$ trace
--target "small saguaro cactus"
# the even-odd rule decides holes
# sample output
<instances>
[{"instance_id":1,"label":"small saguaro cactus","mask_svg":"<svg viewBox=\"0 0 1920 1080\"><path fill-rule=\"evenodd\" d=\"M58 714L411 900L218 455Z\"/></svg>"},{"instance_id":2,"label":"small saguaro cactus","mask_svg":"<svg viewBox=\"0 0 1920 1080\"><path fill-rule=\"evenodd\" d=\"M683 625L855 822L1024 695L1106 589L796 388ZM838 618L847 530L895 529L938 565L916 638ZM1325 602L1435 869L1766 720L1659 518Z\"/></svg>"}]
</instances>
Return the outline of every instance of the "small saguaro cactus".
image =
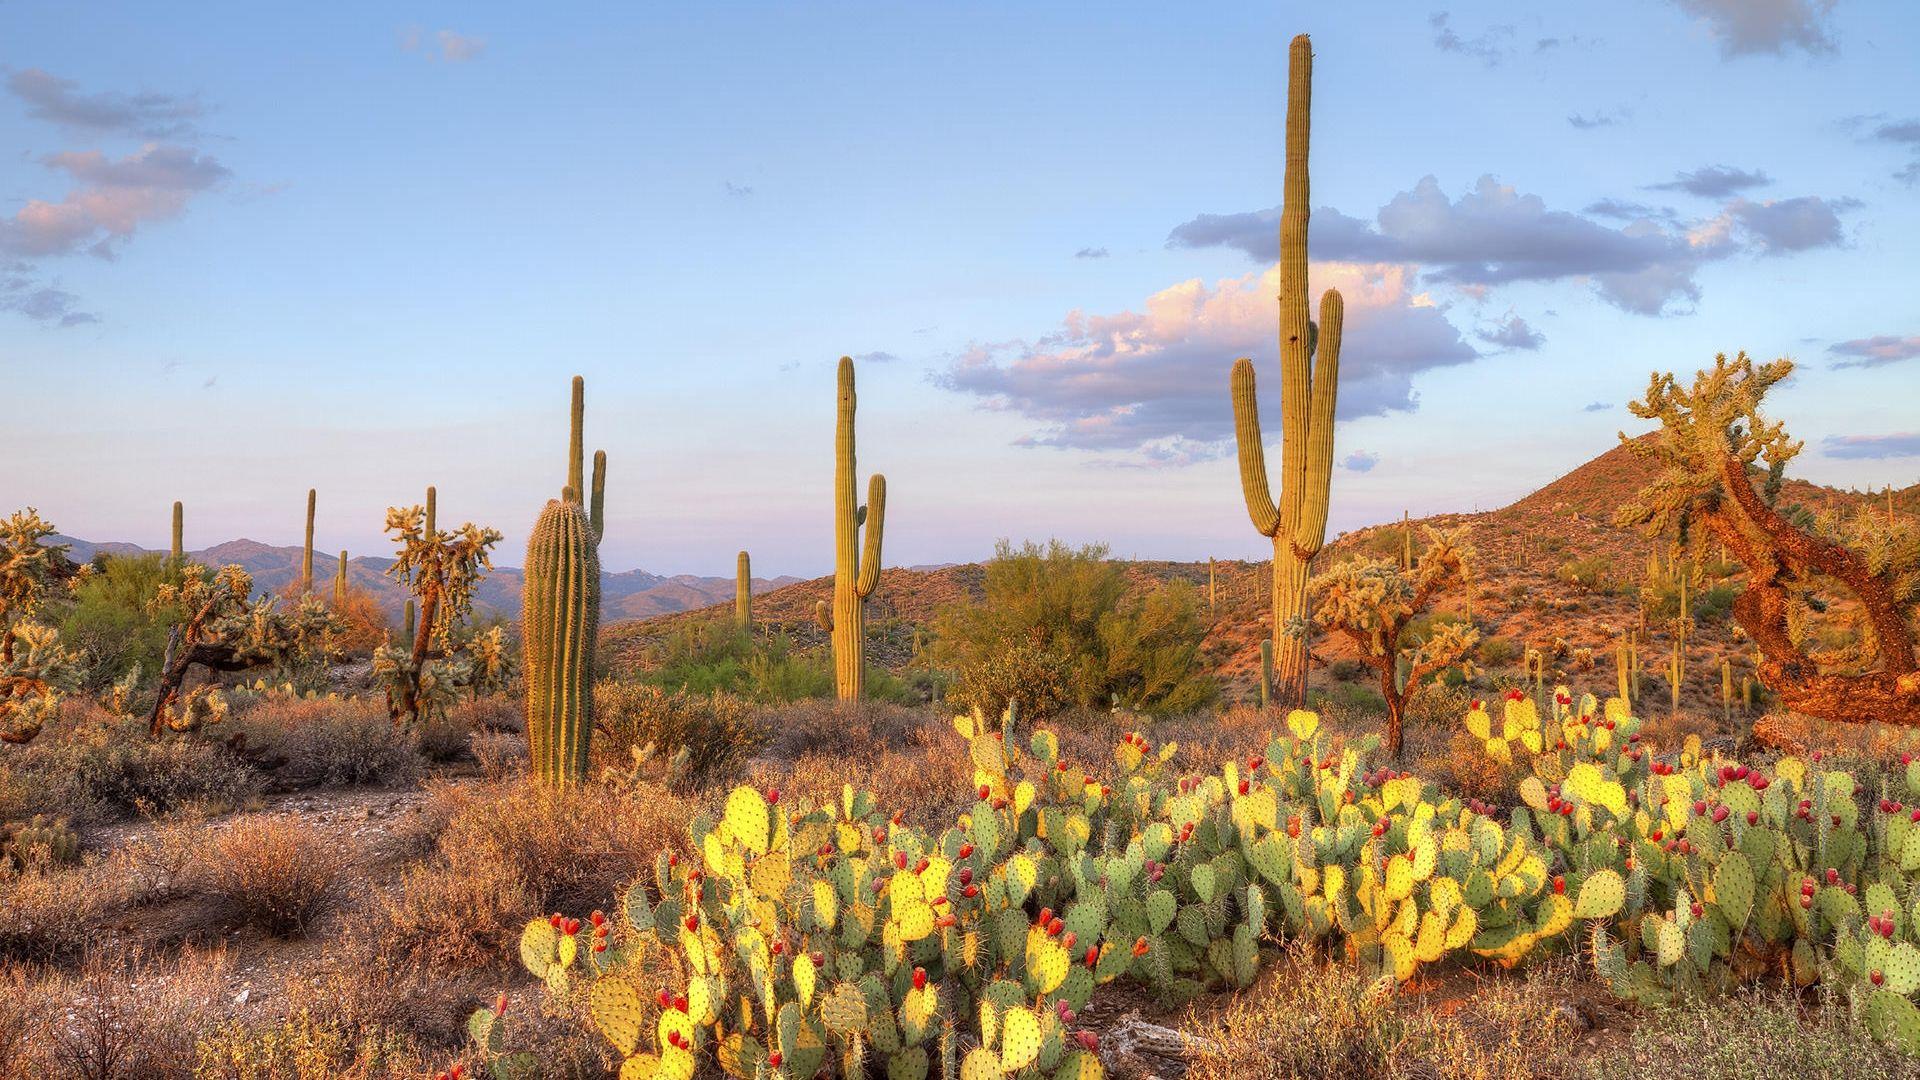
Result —
<instances>
[{"instance_id":1,"label":"small saguaro cactus","mask_svg":"<svg viewBox=\"0 0 1920 1080\"><path fill-rule=\"evenodd\" d=\"M832 608L821 602L816 607L816 620L832 635L837 699L853 702L861 697L864 668L864 600L872 594L879 581L886 498L885 476L876 472L870 479L867 505L857 505L855 437L856 395L854 365L850 357L841 357L838 367L835 494L836 567ZM866 526L863 551L861 528Z\"/></svg>"},{"instance_id":2,"label":"small saguaro cactus","mask_svg":"<svg viewBox=\"0 0 1920 1080\"><path fill-rule=\"evenodd\" d=\"M170 560L177 566L184 558L183 539L183 502L175 501L172 508Z\"/></svg>"},{"instance_id":3,"label":"small saguaro cactus","mask_svg":"<svg viewBox=\"0 0 1920 1080\"><path fill-rule=\"evenodd\" d=\"M1215 561L1213 557L1208 557L1208 603L1210 611L1217 608L1217 582Z\"/></svg>"},{"instance_id":4,"label":"small saguaro cactus","mask_svg":"<svg viewBox=\"0 0 1920 1080\"><path fill-rule=\"evenodd\" d=\"M737 553L736 566L736 589L734 605L734 619L736 626L744 630L751 628L751 573L750 556L747 551L743 550Z\"/></svg>"},{"instance_id":5,"label":"small saguaro cactus","mask_svg":"<svg viewBox=\"0 0 1920 1080\"><path fill-rule=\"evenodd\" d=\"M348 552L343 549L339 554L337 569L333 585L333 596L335 608L340 608L344 606L347 597L348 583Z\"/></svg>"},{"instance_id":6,"label":"small saguaro cactus","mask_svg":"<svg viewBox=\"0 0 1920 1080\"><path fill-rule=\"evenodd\" d=\"M314 532L317 490L310 488L307 497L305 528L305 538L302 569L302 593L312 593L314 581Z\"/></svg>"},{"instance_id":7,"label":"small saguaro cactus","mask_svg":"<svg viewBox=\"0 0 1920 1080\"><path fill-rule=\"evenodd\" d=\"M525 646L527 728L534 771L545 782L562 786L585 778L592 725L591 698L594 653L599 621L600 575L597 547L604 530L605 452L595 453L590 506L582 507L584 383L578 375L573 379L568 478L560 498L548 502L536 522L528 545L522 626Z\"/></svg>"},{"instance_id":8,"label":"small saguaro cactus","mask_svg":"<svg viewBox=\"0 0 1920 1080\"><path fill-rule=\"evenodd\" d=\"M1234 362L1231 383L1241 481L1248 511L1257 530L1273 540L1273 631L1277 660L1277 690L1285 704L1304 704L1308 663L1307 588L1312 560L1324 543L1333 450L1333 435L1343 317L1342 294L1331 289L1322 295L1319 324L1311 322L1308 299L1309 139L1312 51L1307 35L1294 37L1290 52L1283 205L1280 230L1279 303L1281 370L1282 467L1280 499L1276 506L1268 481L1252 361L1244 356Z\"/></svg>"}]
</instances>

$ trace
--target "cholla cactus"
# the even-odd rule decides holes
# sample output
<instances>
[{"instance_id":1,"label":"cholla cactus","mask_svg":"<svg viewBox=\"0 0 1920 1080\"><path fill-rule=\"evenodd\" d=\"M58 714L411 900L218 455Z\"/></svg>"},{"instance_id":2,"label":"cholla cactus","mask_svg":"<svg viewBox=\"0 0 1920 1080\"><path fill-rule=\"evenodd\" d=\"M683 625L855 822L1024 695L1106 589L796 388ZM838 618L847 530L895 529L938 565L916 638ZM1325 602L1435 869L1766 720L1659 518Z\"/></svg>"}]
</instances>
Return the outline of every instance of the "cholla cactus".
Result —
<instances>
[{"instance_id":1,"label":"cholla cactus","mask_svg":"<svg viewBox=\"0 0 1920 1080\"><path fill-rule=\"evenodd\" d=\"M436 527L436 490L429 486L426 504L388 510L386 530L396 535L397 557L387 573L408 588L418 600L418 628L408 627L412 637L405 647L405 662L391 656L379 667L391 681L388 697L390 714L396 722L425 716L431 703L422 694L426 679L456 694L460 679L453 677L454 635L470 620L474 590L490 566L490 548L502 538L498 530L468 522L445 533Z\"/></svg>"},{"instance_id":2,"label":"cholla cactus","mask_svg":"<svg viewBox=\"0 0 1920 1080\"><path fill-rule=\"evenodd\" d=\"M62 693L71 687L76 674L72 655L61 645L56 629L35 619L44 602L79 580L85 573L66 559L66 546L41 543L56 530L31 507L0 521L0 741L17 744L30 742L57 713Z\"/></svg>"},{"instance_id":3,"label":"cholla cactus","mask_svg":"<svg viewBox=\"0 0 1920 1080\"><path fill-rule=\"evenodd\" d=\"M1653 376L1644 399L1629 404L1635 415L1662 424L1654 440L1621 439L1634 453L1660 466L1659 476L1616 514L1616 521L1682 536L1702 528L1748 569L1744 590L1733 606L1733 616L1761 650L1760 680L1787 708L1829 720L1920 726L1920 657L1916 657L1915 615L1920 608L1920 533L1909 520L1888 523L1868 507L1852 520L1814 518L1810 528L1776 505L1787 466L1803 447L1760 411L1765 394L1793 372L1789 359L1756 365L1743 353L1729 361L1723 353L1684 390L1672 374ZM1838 607L1860 621L1862 649L1850 664L1831 665L1814 655L1809 632L1814 621L1813 582L1836 583L1853 594L1859 604Z\"/></svg>"},{"instance_id":4,"label":"cholla cactus","mask_svg":"<svg viewBox=\"0 0 1920 1080\"><path fill-rule=\"evenodd\" d=\"M153 613L178 613L178 620L171 630L160 673L159 690L149 715L149 731L156 736L169 725L169 716L179 716L179 697L190 672L197 667L216 673L234 673L275 666L320 653L335 626L330 612L312 596L304 596L292 609L281 609L272 597L252 598L252 576L235 564L215 572L197 563L183 567L179 582L160 585L150 606Z\"/></svg>"},{"instance_id":5,"label":"cholla cactus","mask_svg":"<svg viewBox=\"0 0 1920 1080\"><path fill-rule=\"evenodd\" d=\"M1412 570L1391 559L1356 559L1315 577L1313 623L1344 635L1353 643L1362 661L1375 669L1388 707L1386 745L1397 760L1402 750L1404 715L1407 701L1420 682L1461 663L1478 640L1478 631L1463 622L1436 622L1423 639L1409 646L1402 643L1409 625L1442 595L1461 584L1471 551L1463 546L1463 530L1440 531L1427 527L1428 546Z\"/></svg>"}]
</instances>

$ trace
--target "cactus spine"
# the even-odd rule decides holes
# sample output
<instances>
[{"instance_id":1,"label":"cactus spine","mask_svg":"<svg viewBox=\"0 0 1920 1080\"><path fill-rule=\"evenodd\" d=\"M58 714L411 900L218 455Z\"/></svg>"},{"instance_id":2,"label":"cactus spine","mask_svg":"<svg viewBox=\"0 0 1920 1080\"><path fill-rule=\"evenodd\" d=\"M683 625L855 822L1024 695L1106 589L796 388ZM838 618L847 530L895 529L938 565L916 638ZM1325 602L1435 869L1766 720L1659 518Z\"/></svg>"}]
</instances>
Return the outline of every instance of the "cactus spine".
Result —
<instances>
[{"instance_id":1,"label":"cactus spine","mask_svg":"<svg viewBox=\"0 0 1920 1080\"><path fill-rule=\"evenodd\" d=\"M314 577L313 555L315 515L316 510L317 490L310 487L307 498L302 578L302 594L309 594L313 591Z\"/></svg>"},{"instance_id":2,"label":"cactus spine","mask_svg":"<svg viewBox=\"0 0 1920 1080\"><path fill-rule=\"evenodd\" d=\"M1309 207L1308 157L1312 53L1308 37L1300 34L1291 44L1280 262L1279 335L1282 376L1282 468L1280 502L1276 507L1267 477L1252 362L1244 357L1235 361L1231 381L1241 481L1248 511L1257 530L1274 540L1273 637L1277 658L1278 693L1287 704L1304 704L1308 661L1306 589L1311 562L1325 540L1344 301L1337 290L1328 290L1321 298L1319 325L1311 323L1307 293L1307 250Z\"/></svg>"},{"instance_id":3,"label":"cactus spine","mask_svg":"<svg viewBox=\"0 0 1920 1080\"><path fill-rule=\"evenodd\" d=\"M594 649L599 624L600 576L597 546L603 532L605 453L595 453L590 509L582 508L583 452L582 433L584 384L578 375L573 379L568 480L560 498L548 502L537 520L528 544L522 620L525 652L527 728L534 771L544 782L561 786L584 779L588 765Z\"/></svg>"},{"instance_id":4,"label":"cactus spine","mask_svg":"<svg viewBox=\"0 0 1920 1080\"><path fill-rule=\"evenodd\" d=\"M333 599L336 610L343 607L346 601L348 582L348 552L343 549L339 554L338 564L333 586Z\"/></svg>"},{"instance_id":5,"label":"cactus spine","mask_svg":"<svg viewBox=\"0 0 1920 1080\"><path fill-rule=\"evenodd\" d=\"M737 554L736 565L736 591L734 605L734 620L737 627L744 630L749 630L751 626L751 575L750 556L747 551L743 550Z\"/></svg>"},{"instance_id":6,"label":"cactus spine","mask_svg":"<svg viewBox=\"0 0 1920 1080\"><path fill-rule=\"evenodd\" d=\"M171 537L171 545L170 556L172 563L177 566L184 560L183 537L183 502L175 501L172 508Z\"/></svg>"},{"instance_id":7,"label":"cactus spine","mask_svg":"<svg viewBox=\"0 0 1920 1080\"><path fill-rule=\"evenodd\" d=\"M850 357L841 357L838 367L835 496L836 563L832 609L822 603L816 606L816 618L832 635L837 699L846 702L861 698L864 668L864 601L876 589L880 575L886 492L884 475L877 473L870 478L867 505L857 505L855 434L856 399L854 366ZM860 531L865 524L864 551Z\"/></svg>"}]
</instances>

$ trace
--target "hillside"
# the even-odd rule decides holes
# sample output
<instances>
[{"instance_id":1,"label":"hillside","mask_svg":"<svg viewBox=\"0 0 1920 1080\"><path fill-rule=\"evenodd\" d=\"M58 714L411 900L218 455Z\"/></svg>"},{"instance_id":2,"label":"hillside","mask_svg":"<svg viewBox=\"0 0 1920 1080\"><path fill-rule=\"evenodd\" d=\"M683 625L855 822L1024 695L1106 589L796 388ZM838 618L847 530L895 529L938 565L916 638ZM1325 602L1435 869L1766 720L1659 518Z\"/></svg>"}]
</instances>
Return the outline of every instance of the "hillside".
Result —
<instances>
[{"instance_id":1,"label":"hillside","mask_svg":"<svg viewBox=\"0 0 1920 1080\"><path fill-rule=\"evenodd\" d=\"M1613 510L1650 480L1651 468L1623 446L1616 446L1516 502L1495 510L1412 519L1417 554L1423 527L1467 526L1476 556L1471 594L1443 600L1441 611L1473 618L1482 633L1481 664L1494 674L1516 675L1527 647L1547 652L1553 676L1599 691L1614 685L1614 652L1625 631L1639 629L1647 693L1664 696L1673 635L1657 619L1641 630L1641 590L1650 554L1666 544L1612 523ZM1229 697L1249 696L1257 685L1260 643L1271 631L1270 570L1265 562L1216 562L1219 598L1203 650L1208 661L1225 680ZM911 658L912 628L927 625L943 605L981 597L985 568L977 562L934 569L886 569L868 611L880 629L870 653L875 661L895 668ZM1723 577L1709 577L1707 587L1724 586L1716 600L1696 602L1696 620L1686 652L1685 695L1697 706L1718 708L1721 658L1733 658L1735 682L1751 669L1723 606L1740 579L1731 566ZM814 602L831 597L831 576L776 588L755 601L756 623L786 632L802 645L824 644L825 636L811 621ZM608 626L604 633L614 663L644 663L648 644L688 621L715 617L725 609L708 607ZM1320 566L1362 554L1399 557L1404 529L1398 521L1344 533L1326 546ZM1325 663L1311 675L1314 687L1332 687L1336 668L1350 680L1372 686L1373 673L1353 674L1351 647L1343 641L1317 636L1313 649ZM1885 496L1833 489L1789 478L1781 498L1787 503L1841 507L1871 500L1878 506ZM1206 562L1129 562L1129 575L1142 587L1177 577L1205 588ZM1920 484L1892 494L1897 513L1920 512Z\"/></svg>"},{"instance_id":2,"label":"hillside","mask_svg":"<svg viewBox=\"0 0 1920 1080\"><path fill-rule=\"evenodd\" d=\"M608 621L644 619L720 603L733 603L735 578L686 575L663 576L639 570L602 573L603 613ZM252 575L259 593L278 593L298 580L303 554L301 547L279 547L241 538L186 553L190 559L211 566L240 565ZM407 599L404 590L386 574L394 562L391 558L365 556L348 559L349 585L372 594L383 610L397 617ZM484 617L518 618L524 574L517 567L495 567L476 590L475 608ZM151 553L136 545L115 542L97 543L57 534L47 542L68 545L72 559L86 562L100 553L123 556ZM330 589L338 556L316 552L315 576L323 590ZM751 588L757 595L800 580L786 576L769 579L753 578Z\"/></svg>"}]
</instances>

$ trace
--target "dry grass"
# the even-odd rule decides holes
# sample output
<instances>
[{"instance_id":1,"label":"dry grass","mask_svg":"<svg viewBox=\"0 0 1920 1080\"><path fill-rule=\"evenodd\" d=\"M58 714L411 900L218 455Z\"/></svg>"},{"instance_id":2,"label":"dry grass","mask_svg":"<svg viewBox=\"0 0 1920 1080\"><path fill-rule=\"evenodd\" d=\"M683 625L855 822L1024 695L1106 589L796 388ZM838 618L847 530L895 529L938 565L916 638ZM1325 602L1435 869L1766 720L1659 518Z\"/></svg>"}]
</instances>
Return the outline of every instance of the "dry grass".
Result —
<instances>
[{"instance_id":1,"label":"dry grass","mask_svg":"<svg viewBox=\"0 0 1920 1080\"><path fill-rule=\"evenodd\" d=\"M214 1028L227 997L223 980L231 964L224 953L188 951L162 962L135 951L97 954L75 974L52 974L38 989L48 1019L30 1052L38 1069L30 1075L79 1080L186 1080L194 1075L197 1040Z\"/></svg>"},{"instance_id":2,"label":"dry grass","mask_svg":"<svg viewBox=\"0 0 1920 1080\"><path fill-rule=\"evenodd\" d=\"M347 864L337 845L292 819L276 817L236 822L212 839L206 875L210 888L245 924L277 936L297 936L304 934L318 916L337 903L339 882Z\"/></svg>"},{"instance_id":3,"label":"dry grass","mask_svg":"<svg viewBox=\"0 0 1920 1080\"><path fill-rule=\"evenodd\" d=\"M91 701L75 695L64 704L60 720L29 745L13 750L0 767L0 798L14 803L9 816L39 813L65 817L79 825L111 821L142 813L162 813L197 804L223 808L244 804L264 788L264 778L220 742L204 734L151 738L141 722L112 717Z\"/></svg>"},{"instance_id":4,"label":"dry grass","mask_svg":"<svg viewBox=\"0 0 1920 1080\"><path fill-rule=\"evenodd\" d=\"M107 864L93 857L74 867L31 867L18 872L0 868L0 957L37 962L69 961L78 958L100 933L121 899L120 880Z\"/></svg>"},{"instance_id":5,"label":"dry grass","mask_svg":"<svg viewBox=\"0 0 1920 1080\"><path fill-rule=\"evenodd\" d=\"M381 918L394 946L427 965L458 968L510 963L511 945L526 920L547 911L585 912L606 907L668 845L683 844L692 809L687 801L663 789L644 784L631 792L590 784L558 790L524 782L505 784L434 784L425 819L445 821L430 857L407 872L397 895L384 903Z\"/></svg>"},{"instance_id":6,"label":"dry grass","mask_svg":"<svg viewBox=\"0 0 1920 1080\"><path fill-rule=\"evenodd\" d=\"M1848 1013L1843 1003L1819 992L1804 1000L1778 990L1754 989L1739 995L1703 1001L1655 1014L1634 1033L1623 1047L1576 1075L1585 1080L1623 1080L1656 1075L1665 1080L1778 1080L1783 1077L1848 1077L1857 1080L1912 1080L1920 1077L1920 1060L1877 1042Z\"/></svg>"},{"instance_id":7,"label":"dry grass","mask_svg":"<svg viewBox=\"0 0 1920 1080\"><path fill-rule=\"evenodd\" d=\"M1541 1049L1563 1049L1571 1032L1557 1014L1551 981L1493 980L1456 1005L1443 1009L1365 978L1353 965L1323 959L1307 947L1296 945L1251 990L1232 998L1212 1016L1195 1016L1185 1028L1210 1042L1193 1061L1188 1080L1554 1080L1573 1076L1568 1059Z\"/></svg>"},{"instance_id":8,"label":"dry grass","mask_svg":"<svg viewBox=\"0 0 1920 1080\"><path fill-rule=\"evenodd\" d=\"M705 694L665 690L652 684L606 679L594 686L594 735L592 753L595 768L632 769L635 750L652 747L654 760L664 763L683 750L687 753L684 778L696 785L724 780L768 741L768 728L748 701L720 692Z\"/></svg>"}]
</instances>

